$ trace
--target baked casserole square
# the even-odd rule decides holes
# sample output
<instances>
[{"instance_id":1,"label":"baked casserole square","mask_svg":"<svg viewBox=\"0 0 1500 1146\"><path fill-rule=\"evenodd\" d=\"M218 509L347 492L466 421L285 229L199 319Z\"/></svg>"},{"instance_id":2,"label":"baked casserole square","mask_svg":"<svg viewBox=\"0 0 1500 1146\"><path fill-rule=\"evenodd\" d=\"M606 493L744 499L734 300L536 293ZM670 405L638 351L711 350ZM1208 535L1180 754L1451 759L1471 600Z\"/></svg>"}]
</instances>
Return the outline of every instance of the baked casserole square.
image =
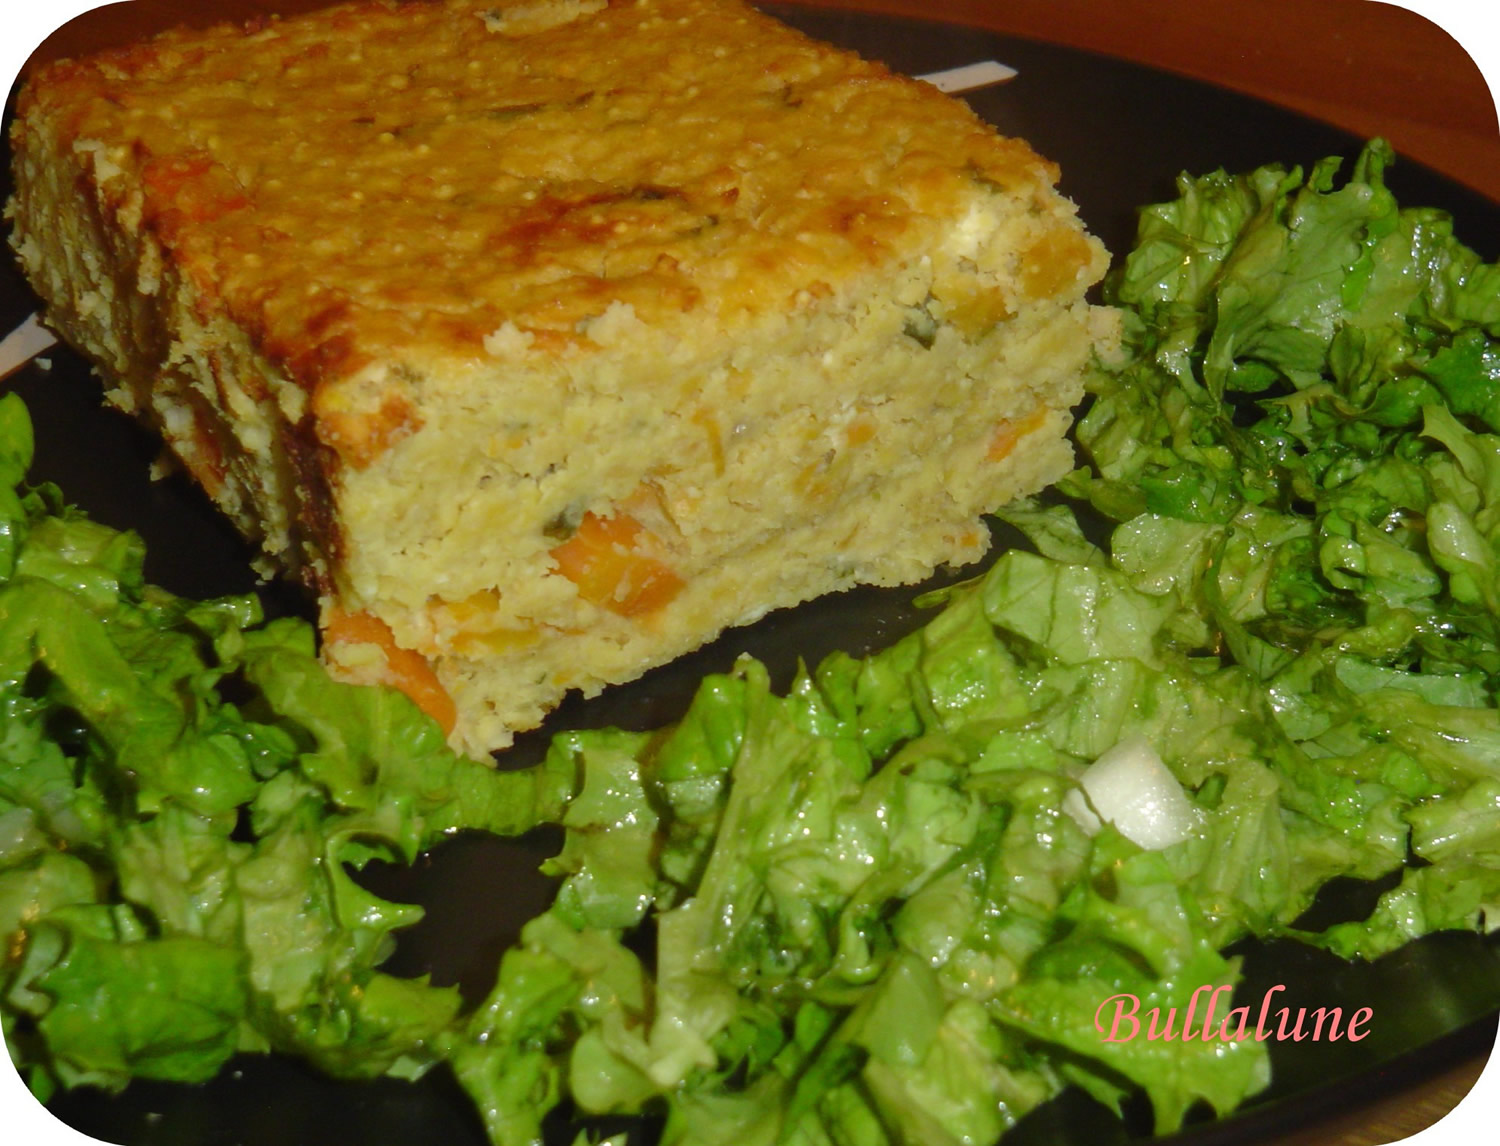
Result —
<instances>
[{"instance_id":1,"label":"baked casserole square","mask_svg":"<svg viewBox=\"0 0 1500 1146\"><path fill-rule=\"evenodd\" d=\"M111 402L150 421L185 467L263 552L267 567L302 579L319 598L326 660L344 677L401 686L474 754L502 748L574 688L591 695L769 612L860 583L903 584L978 558L989 544L983 513L1059 478L1074 463L1065 435L1087 363L1116 340L1112 313L1085 300L1107 257L1056 187L1057 168L934 88L810 39L734 0L541 0L511 5L438 0L424 3L351 3L302 16L184 31L40 70L20 94L13 134L12 242L54 328L98 368Z\"/></svg>"}]
</instances>

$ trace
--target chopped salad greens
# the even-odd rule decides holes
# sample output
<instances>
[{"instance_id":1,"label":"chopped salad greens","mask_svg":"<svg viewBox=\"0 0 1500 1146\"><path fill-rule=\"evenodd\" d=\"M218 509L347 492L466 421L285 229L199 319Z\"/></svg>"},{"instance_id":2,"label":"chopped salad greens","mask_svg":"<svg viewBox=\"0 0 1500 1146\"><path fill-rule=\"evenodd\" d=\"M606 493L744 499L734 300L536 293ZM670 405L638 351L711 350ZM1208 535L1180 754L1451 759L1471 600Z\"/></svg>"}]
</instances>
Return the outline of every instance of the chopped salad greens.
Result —
<instances>
[{"instance_id":1,"label":"chopped salad greens","mask_svg":"<svg viewBox=\"0 0 1500 1146\"><path fill-rule=\"evenodd\" d=\"M22 486L32 449L30 420L18 396L0 400L0 927L0 1011L10 1052L43 1100L60 1084L122 1088L132 1077L189 1082L207 1080L236 1051L284 1050L340 1076L416 1075L436 1061L434 1041L455 1019L459 992L381 973L395 930L416 921L420 909L378 900L348 874L378 857L408 863L460 826L510 834L561 814L572 778L552 767L505 773L452 754L437 727L399 693L336 683L317 663L311 625L291 617L261 625L254 596L191 603L144 583L140 539L95 523L63 504L56 488Z\"/></svg>"},{"instance_id":2,"label":"chopped salad greens","mask_svg":"<svg viewBox=\"0 0 1500 1146\"><path fill-rule=\"evenodd\" d=\"M208 1078L237 1050L286 1050L340 1075L411 1077L442 1063L473 1099L495 1146L540 1144L549 1111L655 1116L663 1144L781 1146L994 1144L1022 1115L1073 1085L1113 1108L1143 1091L1163 1133L1200 1108L1227 1113L1269 1082L1268 1054L1259 1039L1104 1040L1095 1013L1112 996L1183 1013L1196 990L1240 981L1229 946L1247 936L1290 938L1367 960L1434 930L1492 928L1500 918L1500 273L1461 245L1442 212L1399 207L1383 182L1390 149L1373 141L1340 183L1339 162L1180 179L1178 199L1143 211L1138 242L1108 287L1125 320L1126 354L1097 370L1076 437L1087 462L1050 496L1000 511L1032 544L1005 551L982 577L931 596L940 608L924 628L864 660L835 653L777 696L758 662L706 679L681 722L658 732L563 733L535 769L500 773L448 753L437 730L398 694L334 684L319 669L305 623L260 622L252 599L186 603L142 583L139 544L64 509L55 490L25 488L29 427L16 399L0 401L0 922L5 1038L35 1088ZM515 834L542 822L562 825L557 898L503 957L490 995L466 1008L454 990L384 974L379 964L420 909L379 899L348 874L373 858L407 861L461 826ZM1369 917L1310 932L1300 921L1320 888L1338 876L1391 881Z\"/></svg>"}]
</instances>

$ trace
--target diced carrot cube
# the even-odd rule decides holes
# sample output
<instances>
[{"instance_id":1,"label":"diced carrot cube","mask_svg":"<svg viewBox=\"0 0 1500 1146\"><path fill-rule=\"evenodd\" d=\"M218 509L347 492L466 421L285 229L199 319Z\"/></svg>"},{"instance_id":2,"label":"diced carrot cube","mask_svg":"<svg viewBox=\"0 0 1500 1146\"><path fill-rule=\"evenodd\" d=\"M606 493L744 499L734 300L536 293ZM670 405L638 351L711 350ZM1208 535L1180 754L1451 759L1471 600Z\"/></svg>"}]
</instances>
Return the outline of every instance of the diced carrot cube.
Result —
<instances>
[{"instance_id":1,"label":"diced carrot cube","mask_svg":"<svg viewBox=\"0 0 1500 1146\"><path fill-rule=\"evenodd\" d=\"M1073 287L1092 261L1094 254L1086 238L1070 226L1060 226L1047 232L1022 255L1022 283L1027 295L1033 298L1051 297Z\"/></svg>"},{"instance_id":2,"label":"diced carrot cube","mask_svg":"<svg viewBox=\"0 0 1500 1146\"><path fill-rule=\"evenodd\" d=\"M456 706L426 658L419 653L398 645L390 628L385 622L367 612L350 613L334 608L325 619L323 637L326 644L370 644L378 646L383 652L386 666L383 681L405 693L421 710L436 721L448 735L456 723Z\"/></svg>"},{"instance_id":3,"label":"diced carrot cube","mask_svg":"<svg viewBox=\"0 0 1500 1146\"><path fill-rule=\"evenodd\" d=\"M643 551L651 536L635 518L623 513L604 516L586 512L574 536L550 551L559 573L576 585L582 599L626 617L644 615L665 606L680 592L685 583L667 564Z\"/></svg>"},{"instance_id":4,"label":"diced carrot cube","mask_svg":"<svg viewBox=\"0 0 1500 1146\"><path fill-rule=\"evenodd\" d=\"M986 453L987 460L994 462L1001 461L1011 453L1021 438L1039 428L1045 419L1047 412L1045 408L1040 408L1019 421L1003 420L997 424L992 434Z\"/></svg>"},{"instance_id":5,"label":"diced carrot cube","mask_svg":"<svg viewBox=\"0 0 1500 1146\"><path fill-rule=\"evenodd\" d=\"M876 426L873 418L866 414L862 414L849 424L846 433L846 441L849 446L853 447L862 445L872 440L876 435Z\"/></svg>"},{"instance_id":6,"label":"diced carrot cube","mask_svg":"<svg viewBox=\"0 0 1500 1146\"><path fill-rule=\"evenodd\" d=\"M511 651L537 642L541 635L535 626L516 627L502 624L499 619L500 595L496 589L489 588L478 591L463 599L450 602L437 597L432 610L440 626L453 629L449 645L456 653L478 656Z\"/></svg>"}]
</instances>

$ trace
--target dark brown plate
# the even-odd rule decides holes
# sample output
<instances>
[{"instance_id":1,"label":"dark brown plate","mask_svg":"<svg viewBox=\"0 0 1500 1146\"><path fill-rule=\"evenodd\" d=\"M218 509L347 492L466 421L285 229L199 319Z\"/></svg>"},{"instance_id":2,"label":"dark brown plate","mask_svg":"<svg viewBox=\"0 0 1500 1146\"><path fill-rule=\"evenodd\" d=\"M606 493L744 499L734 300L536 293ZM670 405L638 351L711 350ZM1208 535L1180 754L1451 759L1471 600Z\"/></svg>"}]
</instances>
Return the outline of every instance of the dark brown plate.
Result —
<instances>
[{"instance_id":1,"label":"dark brown plate","mask_svg":"<svg viewBox=\"0 0 1500 1146\"><path fill-rule=\"evenodd\" d=\"M1171 197L1178 171L1244 170L1265 162L1308 163L1328 154L1353 155L1362 142L1331 128L1229 92L1107 58L948 25L772 5L772 10L804 29L915 74L991 57L1018 68L1017 80L969 96L972 106L1006 133L1022 136L1062 166L1064 191L1076 200L1087 223L1116 252L1129 248L1137 205ZM1462 933L1432 936L1374 964L1349 964L1295 944L1245 944L1246 999L1283 984L1286 1005L1374 1007L1370 1037L1361 1042L1272 1042L1273 1086L1232 1118L1196 1123L1171 1140L1184 1146L1265 1142L1405 1086L1494 1045L1500 1000L1500 944ZM484 1134L461 1093L441 1070L419 1083L338 1084L278 1057L240 1058L216 1082L197 1088L137 1084L117 1098L83 1090L58 1098L51 1108L66 1123L102 1140L139 1146L398 1146L484 1146ZM152 483L146 474L157 445L123 417L101 409L98 384L75 354L61 349L50 355L51 369L27 368L12 381L32 409L39 439L34 477L59 482L71 500L111 526L137 529L148 541L148 576L175 592L203 596L255 589L245 546L193 487L179 477ZM393 967L482 993L492 980L498 954L530 915L545 907L550 890L534 869L553 842L541 834L515 842L470 835L450 843L411 870L374 873L382 891L426 904L429 916L400 945ZM643 679L586 703L570 700L541 732L524 737L502 763L510 767L534 759L552 729L609 724L652 728L676 717L703 673L725 669L741 651L761 657L784 682L800 658L812 662L836 648L859 654L884 645L922 620L908 592L853 591L771 617ZM1148 1133L1140 1110L1121 1123L1091 1101L1071 1093L1031 1114L1005 1141L1013 1144L1126 1142ZM1390 180L1403 203L1439 205L1454 213L1461 238L1491 260L1500 252L1500 207L1413 164L1400 164ZM0 268L0 331L8 330L37 304L8 263ZM1339 887L1320 900L1320 911L1348 917L1368 904L1370 888ZM266 594L274 611L303 608L295 592L273 586ZM559 1124L558 1142L571 1142L571 1130Z\"/></svg>"}]
</instances>

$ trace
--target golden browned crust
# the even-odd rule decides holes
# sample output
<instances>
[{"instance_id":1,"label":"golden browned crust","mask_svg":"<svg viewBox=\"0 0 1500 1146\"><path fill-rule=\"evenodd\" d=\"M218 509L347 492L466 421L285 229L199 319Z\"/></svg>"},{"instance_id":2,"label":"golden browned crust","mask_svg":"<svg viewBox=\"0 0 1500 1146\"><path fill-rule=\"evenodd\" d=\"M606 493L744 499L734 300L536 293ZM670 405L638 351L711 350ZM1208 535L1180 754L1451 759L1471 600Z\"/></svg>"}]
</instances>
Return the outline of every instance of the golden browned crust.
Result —
<instances>
[{"instance_id":1,"label":"golden browned crust","mask_svg":"<svg viewBox=\"0 0 1500 1146\"><path fill-rule=\"evenodd\" d=\"M20 97L21 118L51 118L60 137L102 140L124 176L105 185L117 200L139 195L139 225L153 233L205 300L247 331L266 357L312 394L391 356L481 354L483 338L507 320L561 354L581 339L579 324L620 300L653 325L705 308L723 322L779 308L875 264L951 213L972 179L1047 191L1057 173L1022 143L995 136L955 101L798 35L747 8L717 0L620 0L597 12L595 0L500 9L462 0L443 4L349 4L307 17L177 33L42 72ZM351 465L361 466L409 427L410 411L385 401L361 429L345 415L320 415L319 437ZM1065 280L1090 257L1076 246L1064 261Z\"/></svg>"}]
</instances>

